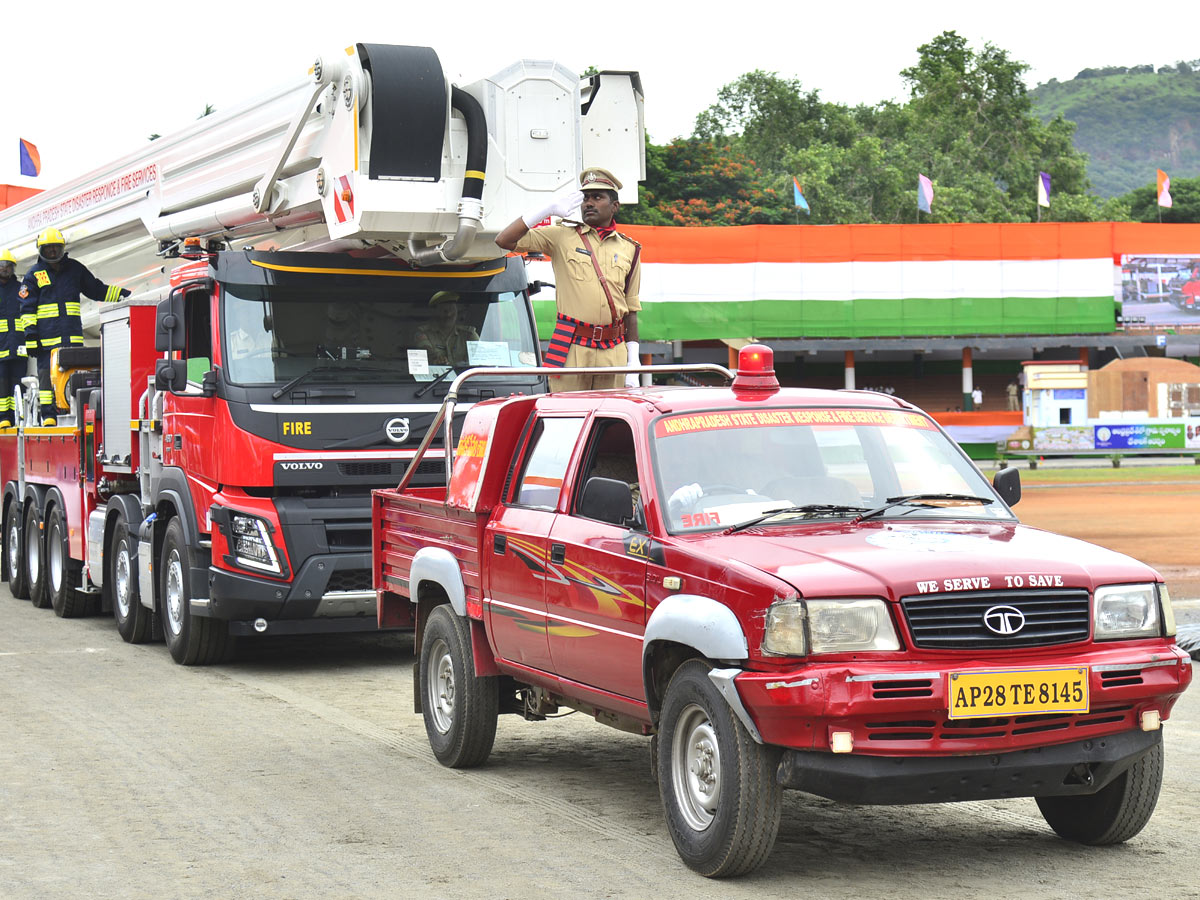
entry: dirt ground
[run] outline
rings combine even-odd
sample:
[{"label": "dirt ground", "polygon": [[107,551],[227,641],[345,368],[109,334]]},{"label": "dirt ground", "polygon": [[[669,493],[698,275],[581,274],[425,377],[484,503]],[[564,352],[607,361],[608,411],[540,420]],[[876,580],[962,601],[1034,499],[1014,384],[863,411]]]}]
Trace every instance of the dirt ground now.
[{"label": "dirt ground", "polygon": [[1025,524],[1076,537],[1134,557],[1158,569],[1176,599],[1200,599],[1200,549],[1194,531],[1200,520],[1200,482],[1089,484],[1082,480],[1087,474],[1081,471],[1081,482],[1067,485],[1023,485],[1023,498],[1014,511]]}]

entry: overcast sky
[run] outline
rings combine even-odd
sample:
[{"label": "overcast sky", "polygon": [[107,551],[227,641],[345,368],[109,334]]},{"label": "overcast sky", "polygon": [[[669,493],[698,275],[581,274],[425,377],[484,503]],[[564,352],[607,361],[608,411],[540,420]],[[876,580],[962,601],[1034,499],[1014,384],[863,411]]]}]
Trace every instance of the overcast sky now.
[{"label": "overcast sky", "polygon": [[[916,48],[945,30],[955,29],[977,49],[989,41],[1030,65],[1029,86],[1054,78],[1069,79],[1084,67],[1168,63],[1200,57],[1195,4],[1168,0],[1106,11],[1102,5],[1052,2],[840,2],[745,0],[741,3],[687,4],[665,2],[493,4],[470,0],[411,3],[296,2],[199,4],[129,1],[112,4],[51,4],[45,8],[51,20],[7,33],[2,54],[9,101],[0,134],[0,182],[50,187],[139,149],[153,131],[166,134],[186,126],[209,103],[220,109],[249,99],[270,86],[301,78],[314,58],[356,42],[412,44],[435,47],[450,80],[467,84],[522,58],[552,58],[577,71],[589,67],[640,70],[643,79],[647,128],[656,144],[691,132],[696,114],[713,102],[720,87],[756,67],[798,79],[830,101],[871,104],[905,95],[900,70],[916,62]],[[43,168],[37,180],[19,176],[17,138],[31,140],[40,150]],[[25,5],[25,15],[37,17],[37,6]]]}]

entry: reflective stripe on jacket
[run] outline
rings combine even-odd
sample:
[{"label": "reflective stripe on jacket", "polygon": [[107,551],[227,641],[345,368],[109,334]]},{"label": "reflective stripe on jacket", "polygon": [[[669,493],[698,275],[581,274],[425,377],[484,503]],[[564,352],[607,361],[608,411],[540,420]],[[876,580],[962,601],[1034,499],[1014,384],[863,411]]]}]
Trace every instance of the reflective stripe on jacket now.
[{"label": "reflective stripe on jacket", "polygon": [[8,359],[15,356],[18,345],[23,341],[22,328],[21,301],[19,297],[20,281],[14,277],[6,283],[0,283],[0,359]]},{"label": "reflective stripe on jacket", "polygon": [[81,294],[97,302],[114,302],[120,299],[120,287],[103,284],[81,263],[65,255],[57,272],[40,261],[25,274],[21,287],[21,313],[20,330],[26,333],[36,332],[36,343],[26,342],[30,349],[41,347],[49,349],[65,345],[83,345],[80,298]]}]

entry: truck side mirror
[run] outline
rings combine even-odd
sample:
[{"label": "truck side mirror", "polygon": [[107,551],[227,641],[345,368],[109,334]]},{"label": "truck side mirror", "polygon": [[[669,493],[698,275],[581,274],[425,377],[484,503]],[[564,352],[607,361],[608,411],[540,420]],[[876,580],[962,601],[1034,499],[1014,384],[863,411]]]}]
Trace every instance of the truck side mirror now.
[{"label": "truck side mirror", "polygon": [[589,478],[585,485],[579,505],[579,514],[585,517],[617,525],[625,525],[634,514],[632,491],[628,483],[622,481],[597,476]]},{"label": "truck side mirror", "polygon": [[156,390],[162,391],[181,392],[185,389],[187,380],[187,364],[185,360],[160,358],[155,361],[155,378],[154,385]]},{"label": "truck side mirror", "polygon": [[1021,500],[1021,488],[1019,470],[1013,467],[998,470],[993,479],[993,487],[1005,502],[1011,507],[1016,505]]},{"label": "truck side mirror", "polygon": [[184,292],[180,287],[170,292],[167,298],[157,304],[155,332],[155,351],[166,351],[183,350],[186,346],[186,331],[184,309]]}]

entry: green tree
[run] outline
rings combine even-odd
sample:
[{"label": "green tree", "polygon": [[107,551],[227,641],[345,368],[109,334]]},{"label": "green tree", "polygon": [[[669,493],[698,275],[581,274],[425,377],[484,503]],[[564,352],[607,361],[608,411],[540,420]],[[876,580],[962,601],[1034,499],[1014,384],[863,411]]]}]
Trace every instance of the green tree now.
[{"label": "green tree", "polygon": [[634,224],[704,225],[775,224],[791,220],[790,189],[785,195],[778,179],[766,175],[737,148],[693,138],[676,141],[647,155],[647,177],[639,205],[621,208],[620,220]]},{"label": "green tree", "polygon": [[956,32],[947,31],[919,48],[917,63],[902,73],[911,90],[907,102],[852,107],[822,102],[816,91],[805,91],[799,81],[755,69],[721,88],[716,101],[697,117],[694,137],[662,147],[647,145],[647,177],[640,204],[622,210],[622,221],[651,224],[747,224],[797,221],[792,202],[791,176],[799,178],[813,213],[799,220],[816,224],[915,221],[917,173],[933,178],[936,193],[932,215],[921,214],[921,222],[1021,222],[1037,218],[1036,181],[1039,172],[1049,172],[1053,184],[1049,219],[1081,221],[1128,216],[1129,203],[1105,204],[1090,194],[1086,157],[1073,148],[1074,124],[1060,116],[1045,123],[1035,116],[1022,78],[1028,67],[989,43],[976,52]]},{"label": "green tree", "polygon": [[828,139],[830,132],[837,132],[845,141],[853,137],[842,107],[821,102],[817,91],[804,91],[800,80],[783,78],[777,74],[756,70],[745,74],[720,89],[716,102],[697,116],[693,137],[719,144],[729,142],[766,169],[778,169],[789,149],[807,146],[812,141]]}]

